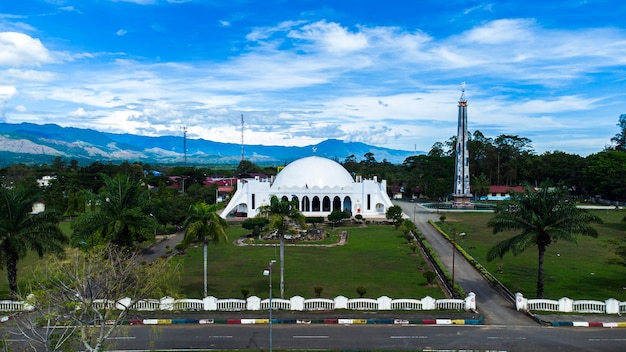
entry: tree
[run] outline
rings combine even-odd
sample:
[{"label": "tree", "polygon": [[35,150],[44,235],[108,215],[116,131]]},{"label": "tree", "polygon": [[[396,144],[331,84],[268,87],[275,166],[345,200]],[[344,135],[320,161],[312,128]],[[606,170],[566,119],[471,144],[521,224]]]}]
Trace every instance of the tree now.
[{"label": "tree", "polygon": [[92,246],[101,242],[110,242],[120,247],[131,247],[144,241],[153,239],[156,222],[147,210],[149,206],[149,199],[146,188],[142,184],[140,180],[133,180],[130,176],[119,174],[111,178],[103,174],[104,186],[100,193],[97,201],[100,205],[96,211],[84,213],[77,217],[72,224],[73,231],[72,240],[73,245],[86,244]]},{"label": "tree", "polygon": [[485,196],[489,194],[490,185],[489,181],[484,173],[481,173],[480,175],[471,179],[472,187],[472,192],[478,199],[482,196]]},{"label": "tree", "polygon": [[284,236],[293,228],[292,223],[296,223],[301,229],[306,229],[306,219],[298,209],[298,202],[296,198],[294,198],[290,201],[285,198],[280,199],[273,194],[270,199],[270,204],[259,207],[259,216],[264,216],[270,219],[269,227],[273,230],[276,230],[279,237],[280,243],[280,286],[281,298],[284,298]]},{"label": "tree", "polygon": [[184,243],[187,244],[193,241],[202,242],[203,246],[204,266],[204,296],[206,297],[208,293],[207,287],[208,255],[208,246],[209,242],[216,244],[222,242],[227,243],[228,239],[225,230],[228,226],[227,222],[216,213],[220,209],[221,205],[215,204],[210,205],[200,202],[190,206],[189,210],[190,214],[183,226],[186,229],[185,234]]},{"label": "tree", "polygon": [[253,234],[254,237],[260,236],[262,229],[269,225],[269,219],[265,218],[260,218],[257,217],[253,218],[249,218],[243,221],[241,225],[243,229],[251,230]]},{"label": "tree", "polygon": [[617,151],[605,151],[590,155],[586,159],[586,166],[583,171],[584,187],[589,191],[591,195],[611,200],[626,200],[626,178],[623,177],[626,171],[626,153]]},{"label": "tree", "polygon": [[615,135],[615,136],[611,138],[611,141],[616,144],[615,145],[614,150],[619,151],[626,151],[626,114],[621,114],[619,117],[619,122],[616,126],[620,127],[620,132]]},{"label": "tree", "polygon": [[407,239],[407,244],[414,244],[417,234],[417,229],[415,225],[412,221],[408,219],[404,219],[399,227],[403,233],[406,240]]},{"label": "tree", "polygon": [[33,203],[39,199],[34,192],[23,188],[8,189],[0,186],[0,268],[6,268],[10,292],[14,297],[18,291],[17,278],[17,263],[27,255],[29,250],[35,251],[40,258],[47,253],[62,253],[64,249],[63,245],[69,241],[58,226],[59,214],[56,210],[48,210],[35,214],[31,214]]},{"label": "tree", "polygon": [[392,220],[394,225],[395,229],[398,229],[402,221],[402,217],[403,213],[401,207],[397,205],[392,205],[394,206],[389,207],[386,212],[385,215],[388,220]]},{"label": "tree", "polygon": [[99,351],[103,350],[108,339],[120,326],[140,300],[151,298],[158,298],[173,294],[172,289],[176,287],[177,269],[168,260],[160,259],[147,265],[139,252],[129,252],[116,246],[108,245],[88,252],[76,251],[65,260],[51,259],[44,265],[36,266],[28,283],[26,294],[20,298],[31,306],[34,310],[21,314],[15,320],[21,334],[34,351],[75,350]]},{"label": "tree", "polygon": [[339,211],[337,210],[332,212],[327,216],[329,223],[330,221],[333,226],[337,226],[335,225],[340,222],[344,219],[348,219],[351,217],[350,212],[346,211]]},{"label": "tree", "polygon": [[526,185],[523,192],[512,192],[510,201],[504,201],[499,204],[493,217],[488,221],[487,225],[493,228],[494,233],[511,230],[521,230],[519,234],[498,243],[488,251],[487,260],[491,261],[497,257],[502,258],[508,251],[516,255],[522,252],[530,246],[536,245],[538,250],[537,297],[543,299],[544,291],[543,275],[544,271],[544,257],[546,249],[549,245],[559,240],[576,242],[575,234],[597,237],[597,231],[589,223],[602,223],[600,218],[582,209],[577,208],[574,202],[564,199],[562,190],[543,186],[535,192],[530,186]]}]

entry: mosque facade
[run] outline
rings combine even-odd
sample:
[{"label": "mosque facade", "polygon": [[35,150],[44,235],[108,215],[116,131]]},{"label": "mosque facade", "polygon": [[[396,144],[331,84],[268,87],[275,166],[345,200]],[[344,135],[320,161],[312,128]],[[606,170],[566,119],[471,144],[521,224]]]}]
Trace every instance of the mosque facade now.
[{"label": "mosque facade", "polygon": [[237,180],[237,190],[222,213],[221,217],[226,218],[235,216],[252,218],[259,214],[259,207],[270,204],[270,198],[274,195],[280,199],[297,200],[299,209],[304,216],[326,216],[335,211],[348,211],[353,216],[359,214],[366,218],[385,217],[386,210],[393,205],[387,193],[386,179],[379,181],[376,176],[370,179],[365,179],[360,176],[353,178],[343,166],[333,160],[316,156],[312,156],[296,160],[289,164],[274,177],[265,179],[258,177]]}]

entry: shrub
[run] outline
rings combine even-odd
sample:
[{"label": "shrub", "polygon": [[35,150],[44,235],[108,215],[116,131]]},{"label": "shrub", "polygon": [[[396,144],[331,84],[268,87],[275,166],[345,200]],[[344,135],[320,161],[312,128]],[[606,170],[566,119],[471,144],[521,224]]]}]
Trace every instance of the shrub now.
[{"label": "shrub", "polygon": [[360,298],[364,298],[363,297],[366,293],[367,291],[365,287],[363,286],[358,286],[356,290],[359,295]]},{"label": "shrub", "polygon": [[423,276],[426,280],[429,285],[430,285],[434,284],[436,277],[436,273],[432,271],[427,271],[423,273]]},{"label": "shrub", "polygon": [[248,298],[250,291],[248,288],[242,288],[241,291],[243,298],[246,299]]},{"label": "shrub", "polygon": [[324,288],[321,286],[314,286],[314,291],[317,298],[321,297],[321,293],[323,292]]}]

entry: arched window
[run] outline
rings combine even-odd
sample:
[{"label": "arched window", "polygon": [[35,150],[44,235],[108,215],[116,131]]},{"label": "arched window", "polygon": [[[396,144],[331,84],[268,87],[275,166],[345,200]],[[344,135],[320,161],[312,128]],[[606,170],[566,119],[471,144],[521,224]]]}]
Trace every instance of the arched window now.
[{"label": "arched window", "polygon": [[351,215],[352,213],[352,202],[350,197],[348,196],[347,195],[344,199],[343,204],[343,210],[349,212]]},{"label": "arched window", "polygon": [[329,197],[327,196],[326,195],[323,199],[322,207],[322,211],[327,212],[329,212],[331,208],[331,202]]},{"label": "arched window", "polygon": [[314,196],[312,200],[312,202],[311,207],[313,212],[319,212],[320,210],[320,200],[318,196]]},{"label": "arched window", "polygon": [[293,195],[291,201],[297,205],[297,209],[299,210],[301,209],[300,206],[299,200],[297,196]]},{"label": "arched window", "polygon": [[333,202],[332,211],[341,211],[341,201],[339,197],[337,196],[336,195],[333,199]]},{"label": "arched window", "polygon": [[310,201],[308,197],[309,196],[304,196],[302,200],[302,203],[301,210],[306,212],[310,212]]}]

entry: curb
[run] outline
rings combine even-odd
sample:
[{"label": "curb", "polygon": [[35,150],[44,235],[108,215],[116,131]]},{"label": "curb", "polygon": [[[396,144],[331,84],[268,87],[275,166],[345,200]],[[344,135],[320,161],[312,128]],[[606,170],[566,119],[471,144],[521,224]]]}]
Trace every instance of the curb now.
[{"label": "curb", "polygon": [[622,322],[599,322],[577,321],[549,321],[544,319],[537,315],[532,315],[533,319],[538,323],[542,325],[548,326],[559,327],[590,327],[613,328],[626,328],[626,321]]},{"label": "curb", "polygon": [[[409,319],[348,319],[343,318],[309,319],[272,319],[271,324],[323,324],[352,325],[375,324],[398,325],[481,325],[484,320],[482,316],[478,319],[419,319],[415,320]],[[241,319],[136,319],[123,321],[121,325],[161,325],[184,324],[229,324],[240,325],[263,324],[270,324],[270,319],[260,319],[256,318],[248,319],[243,318]]]},{"label": "curb", "polygon": [[593,327],[614,328],[626,328],[626,322],[550,322],[550,326],[559,326],[582,327]]}]

